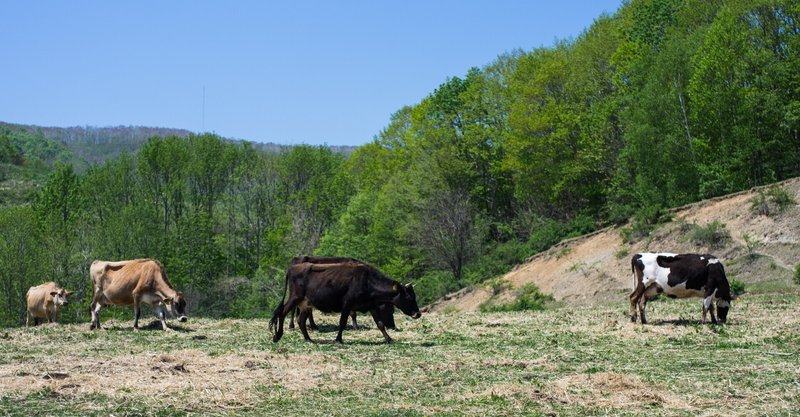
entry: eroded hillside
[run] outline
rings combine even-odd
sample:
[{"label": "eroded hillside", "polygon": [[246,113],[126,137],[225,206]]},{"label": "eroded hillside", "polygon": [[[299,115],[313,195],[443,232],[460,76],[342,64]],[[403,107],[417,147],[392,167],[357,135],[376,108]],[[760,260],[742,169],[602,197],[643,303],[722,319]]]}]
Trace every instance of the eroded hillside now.
[{"label": "eroded hillside", "polygon": [[[592,303],[625,300],[631,286],[630,255],[642,251],[692,252],[712,253],[721,258],[725,264],[728,276],[748,284],[775,282],[788,284],[800,257],[800,206],[793,204],[781,212],[773,209],[769,215],[759,214],[752,203],[768,187],[759,187],[747,191],[707,200],[675,209],[674,220],[659,227],[648,237],[633,243],[626,243],[621,236],[623,227],[613,227],[563,242],[542,253],[536,255],[501,278],[507,284],[465,289],[442,299],[428,307],[432,311],[476,311],[483,302],[503,302],[513,299],[514,290],[530,282],[559,301]],[[715,221],[724,225],[731,238],[719,243],[718,247],[710,247],[690,239],[691,231],[697,226],[705,227]],[[777,184],[800,203],[800,177]]]}]

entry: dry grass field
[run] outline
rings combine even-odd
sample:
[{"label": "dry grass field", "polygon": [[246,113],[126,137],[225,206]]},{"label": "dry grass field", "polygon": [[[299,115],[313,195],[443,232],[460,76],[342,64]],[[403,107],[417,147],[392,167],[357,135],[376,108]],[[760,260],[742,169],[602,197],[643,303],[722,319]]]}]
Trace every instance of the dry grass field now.
[{"label": "dry grass field", "polygon": [[106,321],[107,330],[91,332],[86,325],[50,325],[0,330],[0,415],[195,415],[374,416],[595,415],[747,415],[797,415],[800,403],[800,289],[786,280],[757,283],[732,309],[728,326],[699,325],[700,300],[664,300],[649,303],[649,326],[629,323],[623,293],[619,302],[591,305],[562,304],[544,312],[428,314],[415,321],[403,316],[393,344],[385,345],[376,328],[345,332],[343,346],[333,345],[335,316],[320,316],[322,330],[311,335],[318,343],[304,343],[298,331],[289,332],[277,345],[271,342],[266,320],[221,320],[195,319],[185,324],[171,323],[178,331],[162,333],[155,322],[145,330],[133,333],[130,321]]}]

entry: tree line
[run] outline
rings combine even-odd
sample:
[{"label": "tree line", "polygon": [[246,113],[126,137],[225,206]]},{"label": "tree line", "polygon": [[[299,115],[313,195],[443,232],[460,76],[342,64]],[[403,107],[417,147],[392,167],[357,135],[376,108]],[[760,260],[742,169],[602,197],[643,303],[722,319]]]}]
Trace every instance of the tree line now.
[{"label": "tree line", "polygon": [[508,52],[487,65],[449,79],[417,104],[399,109],[373,141],[345,155],[324,147],[298,146],[275,153],[260,152],[247,143],[231,143],[212,135],[152,138],[135,154],[125,154],[78,175],[69,165],[57,165],[33,204],[0,211],[2,299],[0,321],[19,324],[24,313],[24,294],[28,287],[53,278],[84,295],[88,290],[88,266],[93,259],[158,258],[164,263],[171,280],[188,294],[196,313],[241,317],[263,317],[277,301],[283,273],[292,255],[309,254],[356,257],[374,264],[396,280],[416,282],[422,305],[445,293],[495,276],[561,239],[632,219],[645,232],[662,218],[663,209],[800,175],[800,4],[787,0],[635,0],[625,3],[616,14],[600,16],[580,37],[533,50]]}]

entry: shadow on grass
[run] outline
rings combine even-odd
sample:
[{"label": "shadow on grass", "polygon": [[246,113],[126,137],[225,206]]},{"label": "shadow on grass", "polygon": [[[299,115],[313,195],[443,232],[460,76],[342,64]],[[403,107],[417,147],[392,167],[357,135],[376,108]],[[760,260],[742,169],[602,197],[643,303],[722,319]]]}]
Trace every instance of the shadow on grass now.
[{"label": "shadow on grass", "polygon": [[[665,320],[662,319],[658,320],[647,321],[649,325],[658,326],[670,325],[677,326],[699,326],[704,324],[698,319],[677,319]],[[721,324],[715,323],[711,323],[709,320],[706,325],[718,326]]]},{"label": "shadow on grass", "polygon": [[[171,322],[167,321],[167,327],[171,330],[182,333],[190,333],[195,332],[195,330],[182,326],[176,321]],[[139,327],[138,331],[163,331],[160,321],[154,320],[146,325]],[[103,324],[103,329],[108,331],[129,332],[127,331],[133,332],[134,331],[132,323],[130,325],[124,326],[115,326],[109,327]]]}]

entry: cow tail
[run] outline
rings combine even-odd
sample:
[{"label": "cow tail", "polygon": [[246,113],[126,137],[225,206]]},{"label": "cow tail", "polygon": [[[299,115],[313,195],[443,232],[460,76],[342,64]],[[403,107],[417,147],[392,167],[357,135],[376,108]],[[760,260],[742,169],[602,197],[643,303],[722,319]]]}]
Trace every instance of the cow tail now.
[{"label": "cow tail", "polygon": [[277,324],[281,313],[285,306],[284,301],[286,294],[288,286],[288,281],[291,268],[288,269],[285,276],[284,290],[278,306],[274,309],[273,314],[270,320],[269,325],[269,330],[274,333],[274,328]]},{"label": "cow tail", "polygon": [[632,276],[632,288],[631,286],[632,291],[635,291],[637,287],[637,281],[635,265],[635,260],[632,260],[631,264]]}]

